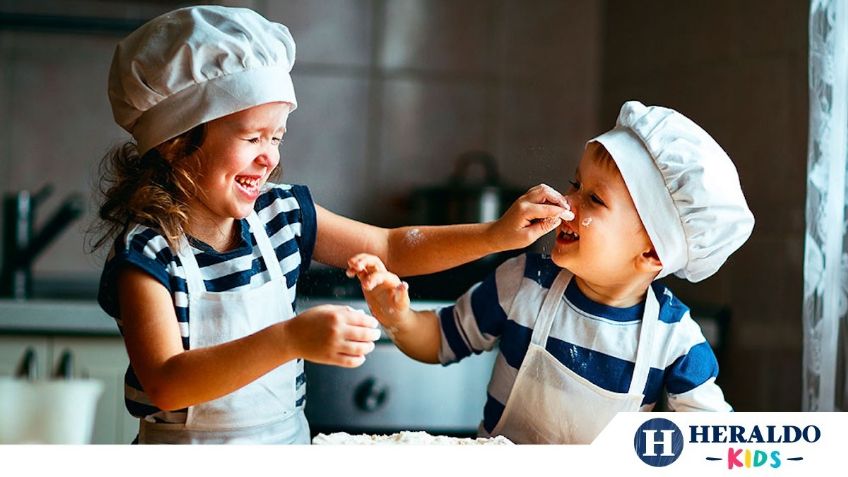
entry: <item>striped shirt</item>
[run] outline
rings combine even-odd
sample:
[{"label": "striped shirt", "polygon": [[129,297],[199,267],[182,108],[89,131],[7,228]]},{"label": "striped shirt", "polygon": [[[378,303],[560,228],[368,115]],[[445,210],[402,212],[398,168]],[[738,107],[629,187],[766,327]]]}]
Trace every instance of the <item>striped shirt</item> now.
[{"label": "striped shirt", "polygon": [[[495,272],[461,296],[455,305],[438,310],[441,331],[440,362],[445,365],[458,361],[470,355],[499,347],[483,413],[483,427],[488,433],[492,432],[500,418],[529,345],[537,315],[554,280],[561,269],[548,258],[537,254],[526,254],[505,262]],[[627,308],[617,308],[593,302],[583,294],[571,279],[545,345],[546,350],[565,366],[601,388],[618,393],[628,393],[633,371],[644,302]],[[655,281],[652,285],[660,306],[655,341],[657,347],[653,353],[641,410],[650,411],[666,390],[670,409],[678,411],[731,411],[715,381],[718,373],[718,363],[712,350],[686,307],[662,284]]]},{"label": "striped shirt", "polygon": [[[131,225],[116,240],[105,264],[101,278],[98,300],[105,312],[114,317],[123,333],[118,301],[117,274],[124,265],[132,265],[148,273],[162,284],[171,294],[184,349],[189,350],[189,324],[190,318],[184,269],[175,251],[170,248],[162,235],[155,230],[141,225]],[[317,228],[315,207],[308,189],[298,185],[269,184],[255,202],[254,208],[270,239],[285,278],[294,310],[297,282],[300,274],[308,268],[314,246]],[[189,237],[189,243],[195,254],[207,291],[212,292],[235,291],[256,288],[269,281],[270,277],[255,238],[245,218],[236,223],[240,227],[241,243],[236,249],[221,253],[201,241]],[[130,365],[125,375],[125,404],[131,415],[156,422],[185,423],[188,410],[164,411],[153,405]],[[297,359],[296,406],[302,408],[305,404],[305,377],[302,360]]]}]

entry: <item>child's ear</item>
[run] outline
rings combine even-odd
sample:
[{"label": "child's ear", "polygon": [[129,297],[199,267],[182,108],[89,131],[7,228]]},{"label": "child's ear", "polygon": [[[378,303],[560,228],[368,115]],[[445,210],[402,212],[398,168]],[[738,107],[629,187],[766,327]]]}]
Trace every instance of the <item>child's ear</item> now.
[{"label": "child's ear", "polygon": [[642,253],[637,260],[638,267],[643,271],[648,272],[657,272],[662,271],[663,265],[658,256],[655,249],[652,246],[651,248]]}]

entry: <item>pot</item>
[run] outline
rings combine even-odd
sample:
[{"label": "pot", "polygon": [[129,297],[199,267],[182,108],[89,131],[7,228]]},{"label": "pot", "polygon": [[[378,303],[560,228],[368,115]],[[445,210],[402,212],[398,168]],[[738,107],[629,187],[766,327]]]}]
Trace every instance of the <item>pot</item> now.
[{"label": "pot", "polygon": [[[525,190],[505,184],[499,176],[495,159],[489,152],[473,150],[459,155],[454,162],[454,169],[447,183],[439,186],[417,189],[411,195],[412,223],[427,225],[441,225],[488,222],[498,219]],[[410,293],[413,299],[455,300],[472,285],[481,280],[505,260],[524,251],[516,250],[489,255],[473,262],[440,273],[406,278],[410,285]]]}]

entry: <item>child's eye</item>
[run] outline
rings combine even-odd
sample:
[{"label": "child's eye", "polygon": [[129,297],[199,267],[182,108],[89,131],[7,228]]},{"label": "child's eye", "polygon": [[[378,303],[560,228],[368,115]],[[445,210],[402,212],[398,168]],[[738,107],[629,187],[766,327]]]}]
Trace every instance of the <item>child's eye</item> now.
[{"label": "child's eye", "polygon": [[595,194],[591,195],[591,200],[596,203],[600,205],[605,206],[605,203],[599,198],[595,195],[593,195]]},{"label": "child's eye", "polygon": [[272,137],[272,143],[276,144],[274,145],[279,145],[283,143],[284,142],[283,138],[279,137]]},{"label": "child's eye", "polygon": [[580,182],[574,180],[570,180],[569,182],[574,190],[579,190],[580,186]]},{"label": "child's eye", "polygon": [[260,138],[256,137],[252,138],[249,138],[245,140],[249,142],[252,144],[257,144],[260,142]]}]

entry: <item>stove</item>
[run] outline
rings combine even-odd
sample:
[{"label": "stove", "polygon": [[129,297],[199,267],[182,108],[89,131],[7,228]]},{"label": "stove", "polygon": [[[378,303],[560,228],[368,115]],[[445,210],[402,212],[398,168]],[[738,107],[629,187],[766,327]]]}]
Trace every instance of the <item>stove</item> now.
[{"label": "stove", "polygon": [[[335,432],[382,434],[410,430],[421,430],[436,434],[464,437],[476,436],[478,425],[482,419],[487,387],[496,355],[496,350],[467,358],[458,363],[445,366],[421,363],[406,356],[385,336],[376,343],[375,350],[367,356],[365,363],[357,368],[344,368],[306,362],[307,391],[306,414],[313,434]],[[315,298],[298,302],[299,312],[320,304],[346,305],[369,312],[364,300]],[[452,304],[452,302],[424,301],[413,301],[412,309],[433,309]]]}]

